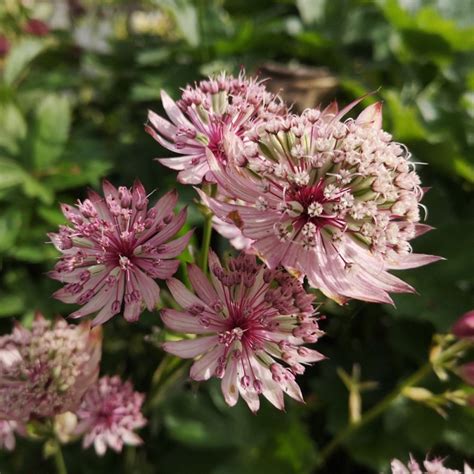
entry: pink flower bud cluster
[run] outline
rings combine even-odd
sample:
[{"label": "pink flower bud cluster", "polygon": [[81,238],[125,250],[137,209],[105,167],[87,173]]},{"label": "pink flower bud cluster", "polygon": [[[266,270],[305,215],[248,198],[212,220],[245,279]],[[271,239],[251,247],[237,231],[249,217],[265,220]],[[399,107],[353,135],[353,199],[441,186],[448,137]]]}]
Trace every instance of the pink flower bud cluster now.
[{"label": "pink flower bud cluster", "polygon": [[291,272],[306,276],[311,286],[319,289],[332,299],[343,302],[350,298],[376,302],[392,302],[388,292],[411,292],[413,288],[388,272],[388,270],[412,268],[436,261],[438,257],[412,253],[410,240],[431,228],[420,223],[419,202],[423,194],[419,178],[405,146],[392,141],[392,137],[381,129],[381,107],[378,103],[365,109],[356,119],[341,119],[355,103],[340,111],[333,105],[323,110],[311,109],[300,114],[274,118],[251,130],[245,139],[233,136],[242,143],[237,148],[245,155],[244,166],[226,166],[208,149],[208,159],[220,192],[214,199],[199,191],[203,200],[221,221],[238,226],[245,238],[250,239],[255,250],[271,268],[281,265]]},{"label": "pink flower bud cluster", "polygon": [[458,470],[445,467],[444,462],[446,460],[439,458],[435,458],[431,460],[425,459],[422,466],[412,457],[410,455],[410,460],[407,465],[396,459],[393,460],[391,464],[391,474],[473,474],[473,470],[469,465],[465,464],[462,472]]},{"label": "pink flower bud cluster", "polygon": [[78,406],[82,397],[89,387],[94,384],[98,376],[101,353],[101,329],[90,330],[90,324],[86,323],[76,326],[70,325],[60,318],[54,323],[45,319],[42,315],[37,315],[30,330],[18,325],[11,334],[0,338],[0,419],[15,421],[26,422],[33,418],[49,418],[67,411],[74,411]]},{"label": "pink flower bud cluster", "polygon": [[141,412],[144,396],[134,390],[130,382],[122,382],[118,376],[110,377],[105,376],[100,379],[85,395],[79,408],[76,412],[78,419],[77,433],[83,436],[83,445],[85,449],[93,445],[97,454],[103,456],[108,447],[117,452],[121,451],[124,444],[135,446],[141,444],[142,440],[134,431],[145,426],[146,421]]},{"label": "pink flower bud cluster", "polygon": [[177,279],[169,279],[168,288],[183,310],[166,309],[161,312],[162,320],[168,328],[177,332],[196,335],[192,338],[174,342],[165,342],[163,348],[167,351],[184,358],[200,358],[191,366],[190,375],[194,380],[206,380],[213,376],[221,379],[222,392],[227,403],[231,406],[235,405],[240,394],[253,412],[259,410],[259,395],[263,396],[279,409],[284,409],[284,393],[299,401],[303,400],[300,389],[295,380],[297,375],[304,373],[306,365],[324,359],[319,352],[305,347],[305,343],[314,343],[323,335],[312,305],[313,295],[307,294],[299,281],[280,269],[270,270],[257,263],[255,256],[241,254],[223,266],[215,254],[211,253],[209,261],[210,281],[196,265],[189,266],[189,277],[196,294],[192,293]]},{"label": "pink flower bud cluster", "polygon": [[158,159],[160,163],[179,172],[178,179],[182,184],[198,184],[204,180],[214,182],[213,176],[210,172],[205,152],[209,149],[222,164],[233,163],[242,164],[243,155],[235,152],[228,137],[234,135],[246,140],[247,132],[275,116],[286,114],[287,108],[278,97],[268,92],[262,82],[252,78],[248,80],[242,72],[237,78],[222,73],[216,77],[202,81],[193,87],[187,86],[184,90],[180,100],[175,103],[163,90],[161,95],[164,109],[169,118],[169,122],[150,110],[148,117],[148,123],[145,129],[153,138],[165,148],[182,156],[181,157]]},{"label": "pink flower bud cluster", "polygon": [[92,325],[102,324],[121,311],[127,321],[137,321],[145,305],[151,312],[159,301],[159,288],[155,279],[167,279],[175,273],[180,263],[175,259],[185,248],[191,235],[191,231],[176,240],[171,240],[184,224],[186,219],[186,209],[175,215],[173,211],[178,199],[176,191],[167,192],[153,207],[148,208],[148,197],[141,183],[137,181],[131,189],[122,186],[117,189],[106,180],[103,184],[104,198],[91,190],[89,198],[75,206],[63,205],[62,210],[71,225],[61,227],[58,233],[50,233],[50,239],[63,256],[49,276],[67,284],[53,295],[63,302],[82,305],[70,315],[75,318],[97,313]]}]

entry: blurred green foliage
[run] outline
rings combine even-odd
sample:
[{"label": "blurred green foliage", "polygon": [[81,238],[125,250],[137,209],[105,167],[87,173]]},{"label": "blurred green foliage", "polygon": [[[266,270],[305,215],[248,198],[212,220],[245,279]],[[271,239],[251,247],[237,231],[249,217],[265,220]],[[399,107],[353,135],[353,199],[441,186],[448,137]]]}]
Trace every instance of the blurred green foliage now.
[{"label": "blurred green foliage", "polygon": [[[448,456],[453,465],[474,454],[474,409],[457,407],[445,419],[416,403],[401,399],[379,419],[362,429],[321,469],[316,469],[319,450],[348,422],[348,392],[335,371],[340,366],[350,373],[354,363],[360,364],[363,380],[377,380],[379,388],[363,394],[363,410],[367,409],[426,360],[433,332],[446,330],[461,313],[474,307],[474,283],[472,275],[474,222],[473,208],[474,164],[474,28],[472,2],[431,0],[253,0],[145,0],[132,2],[124,0],[54,2],[28,2],[29,8],[16,1],[8,0],[0,4],[0,28],[11,49],[0,61],[0,304],[0,331],[9,331],[12,317],[28,320],[37,308],[49,316],[71,310],[49,297],[57,286],[45,276],[57,255],[45,236],[63,222],[58,203],[83,198],[87,186],[97,187],[106,174],[117,184],[129,184],[138,176],[149,189],[176,187],[174,175],[151,160],[163,152],[143,131],[147,108],[160,109],[159,92],[163,87],[176,96],[180,86],[220,69],[257,71],[268,61],[328,67],[341,83],[336,97],[343,103],[375,90],[365,103],[378,98],[384,101],[384,127],[413,152],[425,185],[431,188],[424,201],[429,210],[428,223],[437,229],[414,242],[416,251],[442,255],[448,260],[429,267],[404,272],[403,277],[417,288],[419,294],[397,296],[395,308],[356,303],[343,308],[328,304],[323,307],[328,317],[320,350],[330,358],[307,371],[301,381],[307,404],[301,407],[289,401],[285,414],[265,405],[256,417],[241,404],[231,410],[223,404],[217,384],[191,385],[185,382],[175,385],[155,408],[146,413],[151,422],[143,431],[145,446],[100,458],[75,446],[67,447],[65,456],[72,473],[170,473],[221,474],[246,473],[301,474],[320,472],[348,474],[386,471],[391,457],[406,458],[409,452],[422,458],[426,452]],[[129,376],[140,390],[148,392],[152,375],[162,356],[153,340],[160,337],[158,314],[147,314],[133,327],[117,319],[106,325],[103,372]],[[13,454],[0,453],[0,473],[51,473],[50,461],[41,459],[41,446],[21,442]],[[24,26],[31,17],[50,19],[50,32],[40,36],[24,32]],[[199,227],[202,219],[194,206],[190,206],[189,225]],[[180,187],[181,205],[195,199],[192,189]],[[427,379],[428,387],[438,392],[447,389],[433,378]],[[215,237],[214,245],[223,251],[227,245]]]}]

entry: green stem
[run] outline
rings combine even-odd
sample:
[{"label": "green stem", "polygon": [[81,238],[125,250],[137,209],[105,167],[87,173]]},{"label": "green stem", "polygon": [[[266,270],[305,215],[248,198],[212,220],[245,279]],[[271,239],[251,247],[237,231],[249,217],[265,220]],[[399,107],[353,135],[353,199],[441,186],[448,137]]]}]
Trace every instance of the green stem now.
[{"label": "green stem", "polygon": [[56,448],[54,452],[54,458],[57,474],[67,474],[67,470],[66,466],[59,441],[56,441]]},{"label": "green stem", "polygon": [[203,237],[200,263],[200,267],[205,274],[207,274],[208,268],[208,261],[209,251],[212,233],[212,219],[213,215],[210,213],[204,217],[205,219],[203,231]]},{"label": "green stem", "polygon": [[439,355],[435,361],[429,362],[423,366],[399,385],[376,405],[363,414],[358,422],[347,425],[329,444],[324,447],[320,453],[318,464],[323,465],[340,445],[354,434],[358,430],[369,423],[383,413],[403,392],[407,388],[419,384],[432,370],[432,363],[436,363],[440,364],[459,353],[470,345],[469,341],[461,340],[451,346]]}]

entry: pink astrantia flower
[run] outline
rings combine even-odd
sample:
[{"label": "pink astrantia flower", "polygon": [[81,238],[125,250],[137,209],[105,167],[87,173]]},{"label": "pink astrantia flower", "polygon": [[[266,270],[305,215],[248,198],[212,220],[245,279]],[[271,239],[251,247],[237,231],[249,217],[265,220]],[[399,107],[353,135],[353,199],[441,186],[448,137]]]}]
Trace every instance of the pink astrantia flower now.
[{"label": "pink astrantia flower", "polygon": [[84,435],[83,444],[85,449],[93,444],[97,454],[101,456],[105,453],[108,447],[119,453],[122,449],[124,444],[133,446],[141,444],[142,440],[134,431],[145,426],[146,420],[141,413],[141,409],[144,399],[143,394],[136,392],[130,382],[122,382],[118,376],[110,377],[104,376],[84,396],[81,406],[77,412],[78,420],[77,434]]},{"label": "pink astrantia flower", "polygon": [[220,219],[237,224],[245,237],[253,240],[253,246],[271,269],[281,264],[290,272],[307,277],[311,286],[320,289],[329,297],[341,303],[350,298],[376,302],[392,302],[388,292],[411,292],[413,288],[388,272],[388,270],[413,268],[438,260],[439,257],[412,253],[409,240],[431,229],[420,223],[419,202],[423,194],[418,176],[404,146],[392,141],[390,135],[381,129],[381,104],[368,106],[355,120],[340,121],[342,117],[354,104],[339,112],[335,104],[324,110],[308,110],[299,115],[269,121],[255,139],[254,148],[246,147],[252,153],[245,156],[246,168],[222,167],[217,159],[209,153],[208,159],[223,198],[210,198],[198,189],[202,199]]},{"label": "pink astrantia flower", "polygon": [[159,300],[159,287],[154,279],[167,279],[175,273],[180,263],[175,259],[187,245],[192,231],[175,240],[171,240],[186,222],[186,208],[176,215],[172,212],[178,198],[176,191],[171,191],[158,200],[154,207],[147,209],[148,199],[145,190],[140,182],[135,182],[132,189],[121,187],[117,189],[108,182],[103,181],[104,198],[91,191],[88,198],[74,207],[67,205],[62,206],[63,213],[71,223],[70,227],[62,226],[57,234],[50,234],[50,239],[63,256],[49,276],[67,284],[53,295],[63,302],[80,304],[81,308],[70,315],[75,318],[98,312],[92,325],[102,324],[122,311],[126,321],[137,321],[144,304],[151,312]]},{"label": "pink astrantia flower", "polygon": [[474,362],[469,362],[462,365],[457,368],[457,374],[469,385],[474,386]]},{"label": "pink astrantia flower", "polygon": [[474,310],[470,310],[472,311],[467,312],[460,317],[455,323],[452,328],[452,333],[457,337],[461,339],[466,338],[474,338]]},{"label": "pink astrantia flower", "polygon": [[0,420],[0,450],[4,450],[11,451],[14,449],[16,444],[15,433],[17,426],[17,422],[9,420]]},{"label": "pink astrantia flower", "polygon": [[91,330],[89,322],[78,325],[69,325],[62,319],[52,322],[37,314],[30,331],[18,324],[10,335],[0,337],[0,419],[12,420],[25,422],[32,418],[48,418],[66,411],[73,411],[77,408],[84,393],[97,379],[101,354],[101,329]]},{"label": "pink astrantia flower", "polygon": [[234,154],[227,148],[232,142],[224,138],[230,133],[242,138],[245,146],[245,134],[261,124],[270,116],[286,113],[286,108],[278,97],[267,91],[262,82],[253,78],[247,79],[243,73],[236,78],[223,74],[201,82],[194,87],[188,86],[183,92],[180,100],[176,104],[163,90],[161,94],[163,106],[169,118],[169,122],[150,110],[145,130],[166,149],[181,155],[180,157],[158,159],[160,163],[179,172],[178,179],[182,184],[199,184],[204,179],[214,181],[207,162],[206,151],[208,147],[222,164],[226,164],[234,158]]},{"label": "pink astrantia flower", "polygon": [[299,401],[304,401],[294,375],[303,374],[306,364],[319,361],[324,358],[319,352],[304,347],[304,343],[314,343],[322,335],[312,306],[313,296],[306,293],[300,282],[282,270],[270,270],[256,263],[255,256],[241,254],[223,267],[215,254],[211,252],[209,259],[210,281],[196,265],[189,265],[189,277],[196,294],[191,293],[179,280],[171,279],[167,283],[170,291],[183,310],[164,309],[161,313],[163,321],[169,329],[182,333],[195,334],[195,338],[163,343],[163,349],[182,358],[198,358],[191,367],[190,375],[193,380],[206,380],[213,376],[222,379],[221,388],[227,404],[231,406],[236,404],[240,394],[253,412],[259,409],[260,393],[279,409],[284,409],[284,393]]},{"label": "pink astrantia flower", "polygon": [[473,470],[465,463],[463,473],[458,470],[448,468],[444,466],[444,460],[439,458],[431,460],[426,459],[421,467],[414,458],[410,456],[410,460],[407,465],[396,459],[391,462],[391,473],[394,474],[463,474],[473,474]]},{"label": "pink astrantia flower", "polygon": [[212,221],[214,231],[215,230],[221,235],[225,238],[228,239],[232,246],[238,250],[243,250],[248,253],[252,253],[252,245],[253,241],[243,236],[241,229],[238,226],[231,222],[227,222],[220,219],[216,216],[213,216]]}]

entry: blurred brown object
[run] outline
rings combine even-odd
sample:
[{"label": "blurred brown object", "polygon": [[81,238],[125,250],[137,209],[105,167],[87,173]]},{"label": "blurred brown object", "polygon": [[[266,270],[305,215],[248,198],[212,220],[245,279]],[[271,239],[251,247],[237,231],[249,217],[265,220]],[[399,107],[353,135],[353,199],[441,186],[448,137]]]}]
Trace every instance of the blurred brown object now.
[{"label": "blurred brown object", "polygon": [[326,67],[314,67],[298,64],[292,64],[288,65],[272,62],[267,62],[260,67],[259,71],[259,75],[262,79],[267,78],[272,79],[266,83],[268,89],[275,93],[279,93],[282,98],[289,104],[293,104],[292,109],[296,112],[300,112],[307,108],[315,107],[325,100],[328,96],[334,93],[338,85],[338,80]]}]

